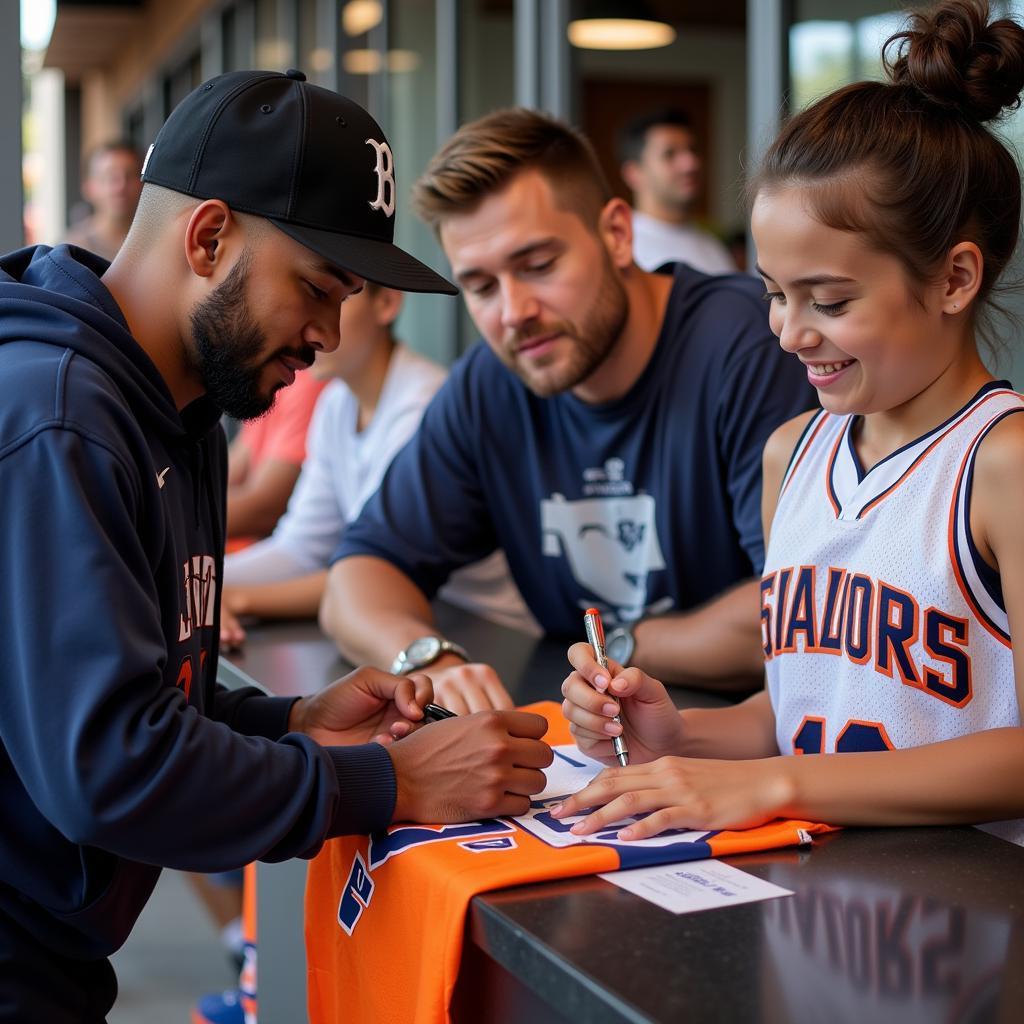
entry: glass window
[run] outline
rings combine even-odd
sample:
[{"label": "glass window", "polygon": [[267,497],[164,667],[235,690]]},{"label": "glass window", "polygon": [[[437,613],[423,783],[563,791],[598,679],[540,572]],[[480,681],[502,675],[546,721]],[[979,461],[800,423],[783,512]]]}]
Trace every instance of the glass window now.
[{"label": "glass window", "polygon": [[[410,187],[438,148],[436,11],[434,0],[397,0],[391,4],[387,28],[388,46],[382,58],[387,78],[385,108],[381,121],[393,148],[398,189],[395,231],[395,243],[444,274],[447,264],[433,233],[420,222],[411,210]],[[454,299],[445,296],[407,294],[396,332],[413,347],[439,362],[448,363],[456,353]]]},{"label": "glass window", "polygon": [[[843,5],[846,18],[837,20],[829,0],[797,0],[796,19],[789,32],[792,109],[797,110],[830,91],[855,81],[882,78],[881,47],[885,40],[905,24],[907,11],[894,9],[894,5],[876,0],[851,0]],[[1024,261],[1019,246],[1017,255],[1002,277],[1003,288],[997,287],[994,297],[1010,314],[1010,318],[995,313],[982,331],[996,342],[999,352],[993,360],[984,346],[980,348],[994,373],[1006,376],[1018,387],[1024,386],[1024,353],[1019,342],[1019,322],[1024,322],[1024,291],[1013,286],[1013,282],[1024,280]],[[1024,112],[1018,110],[1000,124],[998,131],[1019,154],[1024,143]],[[1007,13],[1019,19],[1024,18],[1024,0],[992,3],[993,17]]]}]

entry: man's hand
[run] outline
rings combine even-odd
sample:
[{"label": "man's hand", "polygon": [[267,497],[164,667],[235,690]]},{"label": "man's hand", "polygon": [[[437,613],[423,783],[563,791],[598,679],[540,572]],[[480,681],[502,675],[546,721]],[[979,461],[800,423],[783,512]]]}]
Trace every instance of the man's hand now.
[{"label": "man's hand", "polygon": [[394,821],[458,822],[498,816],[522,815],[530,808],[530,796],[542,791],[546,783],[542,770],[553,761],[552,751],[541,739],[548,727],[545,718],[527,712],[490,710],[431,724],[388,747],[398,781]]},{"label": "man's hand", "polygon": [[342,745],[364,743],[373,740],[383,743],[408,735],[423,718],[423,706],[434,698],[430,679],[421,673],[403,677],[393,676],[373,668],[364,667],[356,670],[317,693],[299,700],[293,705],[289,718],[289,731],[304,733],[323,745]]},{"label": "man's hand", "polygon": [[479,711],[494,709],[504,710],[514,708],[514,703],[493,667],[480,663],[466,663],[456,657],[447,657],[429,666],[437,703],[459,715],[466,715]]},{"label": "man's hand", "polygon": [[[683,741],[682,720],[663,684],[636,668],[622,669],[616,662],[610,662],[607,671],[599,665],[589,644],[578,643],[569,648],[569,659],[575,670],[564,680],[562,710],[580,750],[589,756],[608,764],[615,764],[615,757],[611,737],[619,735],[624,731],[631,765],[649,762],[665,755],[680,753]],[[612,720],[617,713],[622,725]]]},{"label": "man's hand", "polygon": [[220,646],[222,650],[231,651],[239,649],[246,639],[246,634],[234,612],[230,608],[226,595],[222,599],[220,617]]}]

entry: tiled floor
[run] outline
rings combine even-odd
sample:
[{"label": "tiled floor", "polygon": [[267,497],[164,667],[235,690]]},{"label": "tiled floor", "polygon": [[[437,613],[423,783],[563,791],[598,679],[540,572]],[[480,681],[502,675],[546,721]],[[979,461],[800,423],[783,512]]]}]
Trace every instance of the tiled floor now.
[{"label": "tiled floor", "polygon": [[119,996],[107,1024],[188,1024],[192,1007],[199,995],[233,986],[235,981],[219,939],[183,875],[173,871],[164,871],[153,895],[126,944],[113,959],[119,982]]}]

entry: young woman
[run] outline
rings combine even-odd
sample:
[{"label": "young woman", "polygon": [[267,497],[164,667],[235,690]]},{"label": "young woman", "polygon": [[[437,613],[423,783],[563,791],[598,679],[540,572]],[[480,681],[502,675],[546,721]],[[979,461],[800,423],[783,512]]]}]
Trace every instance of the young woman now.
[{"label": "young woman", "polygon": [[764,523],[769,539],[761,592],[761,634],[767,665],[767,690],[730,709],[676,711],[662,684],[635,669],[601,671],[585,644],[571,648],[564,707],[582,750],[610,763],[619,705],[631,755],[630,767],[609,769],[559,808],[561,818],[596,809],[572,829],[584,835],[630,815],[651,813],[619,834],[639,839],[670,827],[716,828],[754,826],[779,815],[853,825],[984,823],[1006,837],[1024,842],[1024,760],[1024,736],[1019,713],[1024,663],[1010,636],[1024,634],[1024,402],[1005,382],[994,381],[978,353],[977,331],[987,297],[1011,256],[1018,237],[1022,182],[1013,157],[985,125],[1018,103],[1024,80],[1024,29],[1007,19],[990,22],[987,2],[946,0],[888,41],[884,53],[889,82],[860,82],[829,95],[792,119],[770,149],[754,187],[752,225],[773,328],[784,348],[805,363],[824,410],[791,421],[771,437],[764,455]]}]

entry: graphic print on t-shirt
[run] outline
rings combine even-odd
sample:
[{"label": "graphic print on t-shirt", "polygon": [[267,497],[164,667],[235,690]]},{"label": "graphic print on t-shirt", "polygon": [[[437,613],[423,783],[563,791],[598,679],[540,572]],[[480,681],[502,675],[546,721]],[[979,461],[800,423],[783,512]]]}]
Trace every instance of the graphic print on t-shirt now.
[{"label": "graphic print on t-shirt", "polygon": [[657,533],[654,496],[635,492],[632,483],[624,478],[624,465],[622,459],[610,458],[601,467],[584,470],[584,499],[571,501],[559,492],[541,501],[542,553],[549,557],[564,557],[575,580],[589,592],[577,602],[582,609],[596,603],[609,622],[632,621],[646,614],[667,611],[672,605],[672,599],[666,596],[651,606],[647,606],[647,580],[650,573],[665,569],[666,565]]}]

